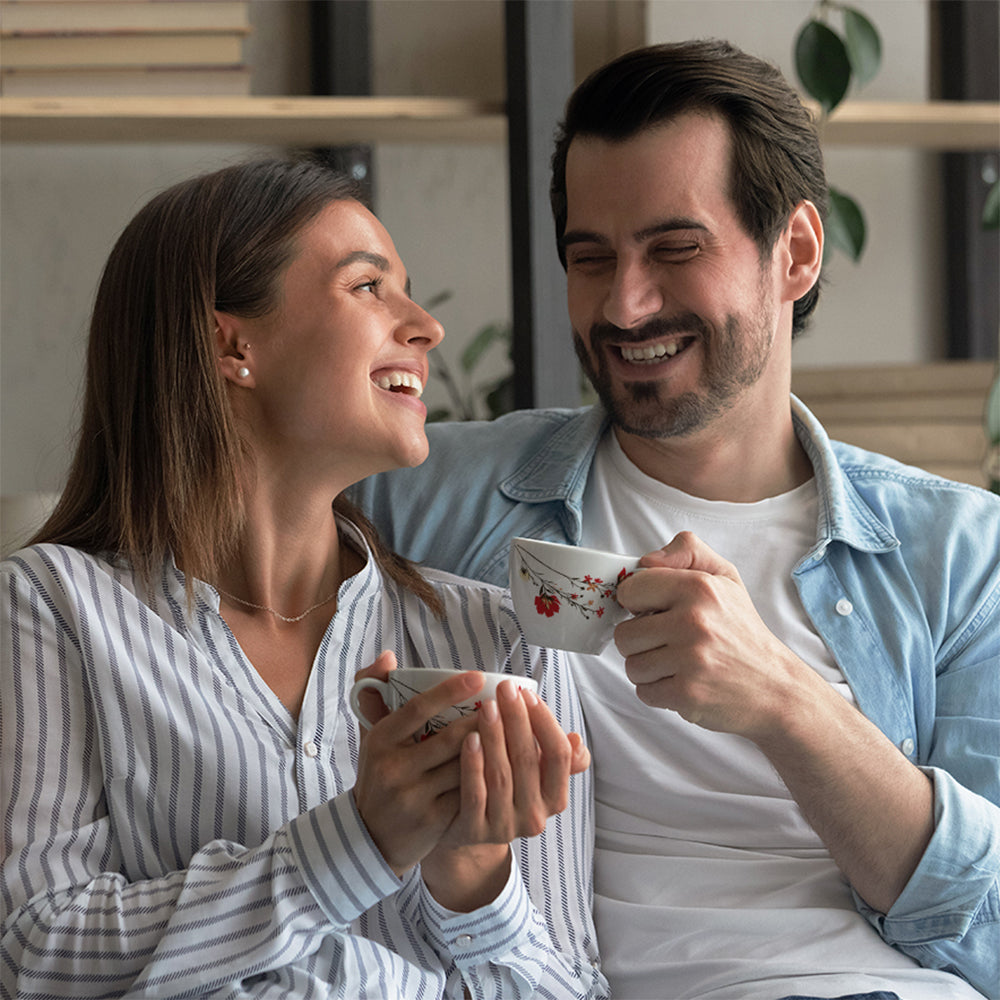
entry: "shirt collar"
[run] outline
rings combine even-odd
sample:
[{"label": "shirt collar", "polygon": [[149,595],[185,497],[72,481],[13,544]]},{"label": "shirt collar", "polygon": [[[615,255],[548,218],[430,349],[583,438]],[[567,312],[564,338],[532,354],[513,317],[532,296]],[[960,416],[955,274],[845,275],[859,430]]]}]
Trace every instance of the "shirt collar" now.
[{"label": "shirt collar", "polygon": [[500,492],[515,502],[534,503],[561,502],[565,530],[570,541],[577,544],[581,535],[583,494],[597,445],[610,422],[602,407],[596,405],[571,412],[568,418],[523,465],[499,484]]},{"label": "shirt collar", "polygon": [[[597,445],[610,422],[602,407],[596,405],[576,411],[510,476],[499,484],[500,492],[515,502],[533,503],[560,502],[567,536],[574,544],[580,540],[583,494]],[[793,394],[791,402],[795,431],[813,466],[820,501],[816,544],[806,558],[820,558],[831,541],[840,541],[862,551],[885,552],[898,547],[899,541],[890,528],[880,520],[856,489],[838,460],[826,431],[804,404]]]},{"label": "shirt collar", "polygon": [[794,394],[791,398],[793,421],[797,435],[813,466],[820,503],[817,531],[817,543],[806,558],[820,558],[831,541],[840,541],[858,550],[876,553],[889,551],[899,546],[899,539],[878,517],[860,494],[839,461],[827,433],[818,420]]}]

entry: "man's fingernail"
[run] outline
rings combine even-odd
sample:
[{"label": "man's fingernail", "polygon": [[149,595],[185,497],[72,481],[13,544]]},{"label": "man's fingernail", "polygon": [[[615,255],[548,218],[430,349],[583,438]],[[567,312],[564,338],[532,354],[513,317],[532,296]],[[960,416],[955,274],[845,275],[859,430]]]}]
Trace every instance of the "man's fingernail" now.
[{"label": "man's fingernail", "polygon": [[534,692],[527,688],[522,688],[521,693],[524,701],[529,707],[533,707],[538,703],[538,699]]},{"label": "man's fingernail", "polygon": [[498,717],[498,708],[496,702],[491,699],[483,702],[480,710],[482,715],[486,721],[491,723],[496,721]]},{"label": "man's fingernail", "polygon": [[512,680],[505,680],[498,685],[497,689],[498,695],[509,701],[515,700],[519,691]]}]

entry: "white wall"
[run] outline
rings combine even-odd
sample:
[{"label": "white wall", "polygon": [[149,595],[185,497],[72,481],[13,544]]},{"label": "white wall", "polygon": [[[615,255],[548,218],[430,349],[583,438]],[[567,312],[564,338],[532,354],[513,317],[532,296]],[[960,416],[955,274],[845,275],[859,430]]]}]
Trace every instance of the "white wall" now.
[{"label": "white wall", "polygon": [[[59,489],[70,454],[88,313],[102,263],[121,227],[150,195],[169,183],[246,155],[246,146],[3,144],[0,154],[0,493]],[[919,360],[938,355],[941,329],[938,198],[931,158],[898,151],[830,152],[828,173],[869,211],[870,246],[860,268],[838,260],[813,333],[797,347],[799,364],[824,364]],[[376,152],[376,207],[396,241],[419,301],[447,288],[455,297],[437,311],[449,334],[443,349],[453,360],[466,338],[484,323],[509,319],[510,288],[505,150],[499,145],[383,145]],[[445,94],[502,99],[503,83],[502,0],[374,0],[374,89],[379,94]],[[795,31],[812,7],[811,0],[649,0],[646,24],[651,41],[719,33],[786,68]],[[864,96],[920,99],[926,96],[927,0],[856,0],[880,27],[888,45],[883,70]],[[255,93],[305,93],[305,5],[299,0],[252,0],[256,32],[251,48]],[[587,59],[610,56],[621,42],[606,30],[626,5],[585,0],[584,14]],[[432,407],[444,399],[439,387],[430,387],[426,398]]]},{"label": "white wall", "polygon": [[[0,493],[5,495],[60,489],[71,454],[76,429],[89,313],[103,263],[123,226],[154,193],[173,183],[263,150],[241,145],[108,143],[41,144],[4,142],[0,144]],[[301,0],[251,0],[251,19],[254,29],[247,48],[255,93],[304,93],[303,67],[308,66],[305,30],[307,7]]]}]

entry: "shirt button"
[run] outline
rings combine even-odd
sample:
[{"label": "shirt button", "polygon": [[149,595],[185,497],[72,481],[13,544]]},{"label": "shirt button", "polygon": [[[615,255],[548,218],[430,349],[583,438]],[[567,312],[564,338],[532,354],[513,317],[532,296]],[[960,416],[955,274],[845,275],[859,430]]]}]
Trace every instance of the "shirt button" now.
[{"label": "shirt button", "polygon": [[310,758],[314,758],[318,756],[319,752],[319,748],[313,740],[309,739],[303,743],[303,750],[306,756]]},{"label": "shirt button", "polygon": [[849,616],[853,611],[853,605],[847,598],[842,598],[836,602],[835,609],[837,613],[842,616]]},{"label": "shirt button", "polygon": [[908,757],[914,753],[915,747],[915,741],[911,738],[907,737],[900,742],[900,749],[903,754]]},{"label": "shirt button", "polygon": [[466,948],[470,946],[473,942],[473,937],[468,934],[462,934],[457,937],[454,942],[457,947]]}]

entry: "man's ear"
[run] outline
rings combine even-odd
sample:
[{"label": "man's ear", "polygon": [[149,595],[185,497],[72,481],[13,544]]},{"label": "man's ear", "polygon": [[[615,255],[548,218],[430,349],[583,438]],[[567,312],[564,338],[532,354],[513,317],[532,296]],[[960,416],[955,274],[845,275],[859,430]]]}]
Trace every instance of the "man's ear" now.
[{"label": "man's ear", "polygon": [[251,387],[255,385],[252,359],[250,355],[251,345],[243,339],[242,323],[239,318],[230,314],[214,310],[217,355],[221,374],[229,381],[241,387]]},{"label": "man's ear", "polygon": [[795,301],[807,293],[819,278],[823,256],[824,234],[819,212],[811,201],[804,200],[795,207],[781,239],[786,246],[786,254],[782,259],[783,278],[786,284],[787,301]]}]

